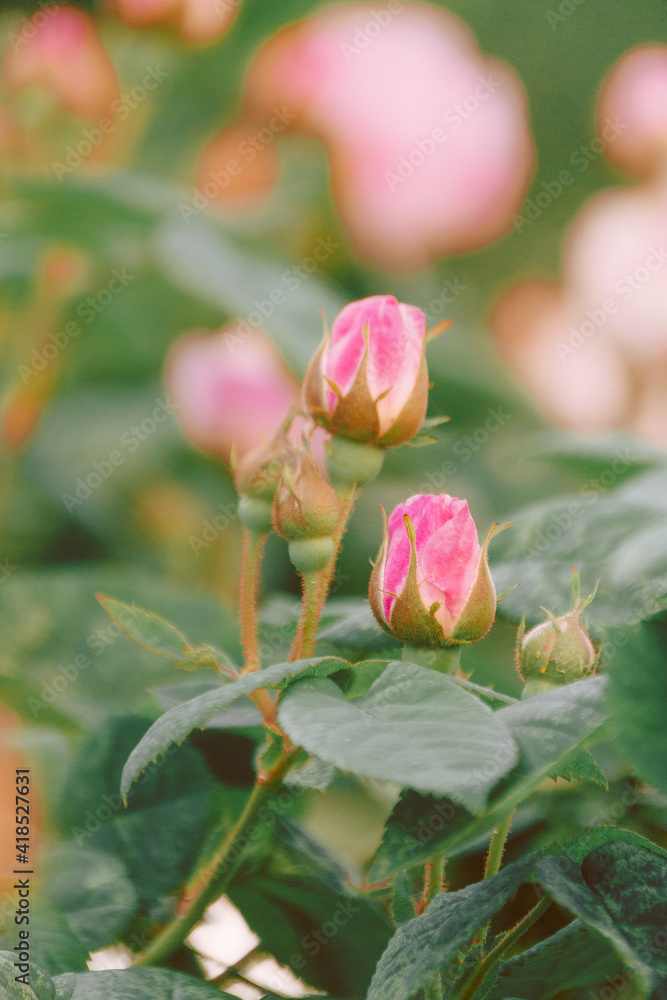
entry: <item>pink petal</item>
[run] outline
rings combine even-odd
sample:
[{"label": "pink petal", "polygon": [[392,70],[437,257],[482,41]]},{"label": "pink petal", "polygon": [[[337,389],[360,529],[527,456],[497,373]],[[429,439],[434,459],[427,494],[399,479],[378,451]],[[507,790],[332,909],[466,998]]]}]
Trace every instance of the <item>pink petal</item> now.
[{"label": "pink petal", "polygon": [[444,625],[447,618],[456,618],[464,607],[476,573],[481,552],[475,524],[469,512],[467,502],[445,495],[416,495],[397,507],[388,520],[389,544],[384,575],[384,590],[391,592],[384,597],[385,616],[389,619],[395,598],[390,594],[400,594],[407,579],[410,562],[410,545],[403,517],[409,513],[415,529],[418,584],[424,605],[428,610],[434,602],[442,605],[436,616]]}]

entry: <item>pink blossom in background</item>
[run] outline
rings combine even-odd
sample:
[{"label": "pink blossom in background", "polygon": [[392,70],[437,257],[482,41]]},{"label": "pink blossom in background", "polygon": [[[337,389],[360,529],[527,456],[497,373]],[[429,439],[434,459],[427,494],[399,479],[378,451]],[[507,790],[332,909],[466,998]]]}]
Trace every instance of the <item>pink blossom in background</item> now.
[{"label": "pink blossom in background", "polygon": [[558,423],[572,430],[594,433],[612,429],[621,423],[629,404],[629,380],[621,355],[603,334],[589,338],[576,334],[585,318],[572,307],[556,284],[542,281],[532,281],[516,285],[498,300],[491,316],[491,326],[503,358],[537,404]]},{"label": "pink blossom in background", "polygon": [[21,34],[22,43],[7,51],[3,65],[3,81],[10,90],[19,90],[32,86],[40,86],[47,90],[58,104],[80,117],[93,120],[110,114],[111,103],[119,97],[118,83],[113,66],[99,36],[94,19],[87,13],[74,6],[52,6],[46,13],[41,11],[33,17],[28,29]]},{"label": "pink blossom in background", "polygon": [[638,188],[605,192],[590,200],[576,219],[567,237],[564,254],[563,277],[568,296],[582,315],[591,314],[603,337],[617,342],[630,360],[640,363],[667,357],[667,179]]},{"label": "pink blossom in background", "polygon": [[235,18],[238,7],[238,0],[116,0],[115,7],[121,18],[134,27],[149,27],[157,25],[163,25],[171,28],[187,41],[202,44],[211,43],[227,31]]},{"label": "pink blossom in background", "polygon": [[608,120],[618,121],[622,127],[617,137],[606,145],[606,154],[611,161],[628,172],[639,175],[647,175],[659,168],[667,169],[667,45],[640,45],[627,51],[613,67],[604,84],[599,101],[598,116],[600,133]]},{"label": "pink blossom in background", "polygon": [[427,3],[388,4],[380,16],[373,4],[343,4],[326,10],[280,32],[263,47],[249,71],[246,104],[250,120],[264,121],[281,106],[294,115],[293,129],[320,137],[329,150],[335,200],[354,244],[361,254],[385,268],[419,268],[441,255],[482,247],[506,232],[526,190],[534,160],[525,96],[516,75],[504,64],[482,55],[468,29],[454,16]]},{"label": "pink blossom in background", "polygon": [[564,239],[561,286],[537,280],[520,283],[503,295],[494,308],[490,323],[502,355],[531,395],[555,421],[575,431],[593,432],[624,428],[658,446],[667,446],[667,157],[667,45],[631,48],[613,67],[602,89],[598,111],[599,124],[615,122],[615,139],[606,143],[605,154],[630,171],[650,174],[641,186],[607,190],[591,198],[578,213]]},{"label": "pink blossom in background", "polygon": [[185,433],[192,443],[203,451],[219,455],[228,461],[233,446],[239,458],[272,438],[295,400],[299,384],[266,336],[258,331],[248,338],[231,324],[214,334],[196,332],[186,335],[173,346],[167,362],[166,377],[169,395]]},{"label": "pink blossom in background", "polygon": [[437,495],[415,495],[395,508],[388,520],[388,547],[384,566],[383,581],[385,618],[389,621],[396,598],[403,590],[407,581],[411,555],[411,547],[404,519],[407,514],[413,523],[416,539],[417,577],[420,597],[427,613],[434,603],[440,604],[434,615],[446,633],[465,608],[482,556],[475,523],[469,511],[467,501],[441,494]]}]

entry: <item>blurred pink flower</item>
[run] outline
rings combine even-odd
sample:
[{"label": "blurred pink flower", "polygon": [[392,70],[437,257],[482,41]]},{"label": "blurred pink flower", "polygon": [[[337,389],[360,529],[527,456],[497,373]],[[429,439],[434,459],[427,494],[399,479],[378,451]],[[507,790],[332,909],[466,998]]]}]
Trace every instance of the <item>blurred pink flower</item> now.
[{"label": "blurred pink flower", "polygon": [[630,390],[628,374],[621,355],[603,333],[589,337],[581,331],[586,318],[572,307],[556,284],[543,281],[529,281],[515,286],[502,296],[495,306],[491,316],[491,326],[501,353],[511,369],[533,398],[556,422],[574,431],[599,432],[614,428],[622,422],[629,403]]},{"label": "blurred pink flower", "polygon": [[607,191],[590,200],[574,222],[565,244],[563,275],[568,295],[582,316],[588,316],[604,336],[617,341],[629,359],[640,362],[667,356],[667,184],[664,180],[641,188]]},{"label": "blurred pink flower", "polygon": [[644,175],[667,165],[667,45],[641,45],[627,51],[613,67],[603,86],[599,102],[598,114],[599,130],[602,135],[605,123],[611,120],[617,122],[623,127],[606,148],[606,154],[615,164],[633,174]]},{"label": "blurred pink flower", "polygon": [[373,4],[357,3],[334,6],[278,33],[260,51],[249,72],[246,104],[250,118],[264,121],[284,107],[294,116],[292,128],[321,137],[329,150],[335,199],[354,244],[363,255],[384,267],[418,268],[440,255],[482,247],[506,232],[525,192],[534,161],[525,96],[517,77],[506,65],[482,55],[465,25],[449,13],[419,1],[405,4],[392,0],[379,13]]},{"label": "blurred pink flower", "polygon": [[35,14],[17,38],[17,44],[6,53],[3,65],[3,79],[8,89],[17,90],[32,86],[40,86],[46,89],[58,104],[80,117],[94,120],[109,114],[111,105],[119,96],[118,82],[113,66],[99,36],[94,19],[88,14],[74,6],[53,6]]},{"label": "blurred pink flower", "polygon": [[228,30],[237,12],[238,0],[117,0],[115,5],[120,16],[129,24],[136,27],[148,27],[160,24],[172,28],[184,39],[191,42],[205,44],[214,41]]},{"label": "blurred pink flower", "polygon": [[233,323],[214,334],[196,332],[184,336],[172,348],[167,362],[166,377],[169,394],[186,435],[196,447],[228,460],[233,447],[239,458],[273,437],[296,398],[298,383],[283,361],[275,347],[263,333],[256,332],[248,339]]}]

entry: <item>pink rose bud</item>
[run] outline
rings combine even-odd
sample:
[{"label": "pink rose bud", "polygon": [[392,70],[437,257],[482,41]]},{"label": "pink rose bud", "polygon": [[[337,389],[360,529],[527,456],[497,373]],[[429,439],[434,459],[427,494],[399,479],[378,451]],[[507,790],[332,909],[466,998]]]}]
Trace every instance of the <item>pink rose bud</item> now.
[{"label": "pink rose bud", "polygon": [[189,334],[177,342],[170,352],[166,370],[168,391],[186,435],[196,447],[229,460],[232,448],[240,459],[252,449],[269,442],[279,428],[296,398],[299,385],[273,345],[265,335],[257,331],[248,336],[243,328],[231,324],[215,334],[201,333]]},{"label": "pink rose bud", "polygon": [[394,296],[373,296],[349,304],[341,311],[312,360],[304,380],[304,401],[314,418],[331,433],[358,442],[386,448],[406,443],[420,430],[426,412],[428,392],[428,377],[425,357],[426,319],[420,308],[398,302]]},{"label": "pink rose bud", "polygon": [[383,268],[416,269],[441,256],[485,246],[511,228],[512,214],[519,208],[532,172],[534,159],[526,99],[516,74],[506,65],[483,54],[465,24],[451,14],[427,3],[392,3],[379,8],[373,3],[334,4],[273,36],[260,51],[249,71],[245,102],[250,115],[269,123],[279,110],[288,112],[291,129],[319,137],[329,152],[334,197],[356,250]]},{"label": "pink rose bud", "polygon": [[120,95],[115,71],[98,34],[96,23],[90,15],[75,7],[54,5],[45,12],[39,11],[20,35],[21,43],[7,53],[3,67],[4,82],[12,91],[32,86],[40,86],[46,89],[58,104],[80,117],[94,120],[110,114],[111,105]]},{"label": "pink rose bud", "polygon": [[466,501],[441,494],[413,496],[394,510],[385,526],[385,537],[370,578],[369,599],[374,615],[383,629],[411,646],[448,646],[474,642],[486,635],[494,621],[496,609],[496,591],[490,574],[487,557],[488,544],[499,529],[494,524],[480,547],[476,526]]},{"label": "pink rose bud", "polygon": [[556,617],[548,613],[548,619],[525,634],[525,618],[518,631],[515,657],[518,672],[527,685],[529,695],[555,686],[580,680],[592,673],[597,665],[597,653],[582,620],[582,613],[594,599],[595,591],[586,598],[580,598],[580,583],[578,573],[574,569],[572,581],[572,608],[567,614]]},{"label": "pink rose bud", "polygon": [[598,109],[598,131],[605,144],[606,155],[617,165],[628,172],[642,176],[667,165],[667,45],[649,44],[632,48],[622,56],[612,69],[603,86]]},{"label": "pink rose bud", "polygon": [[323,476],[310,452],[304,449],[296,455],[293,465],[285,464],[274,496],[272,519],[275,532],[287,541],[333,536],[339,523],[341,512],[341,503],[330,482]]}]

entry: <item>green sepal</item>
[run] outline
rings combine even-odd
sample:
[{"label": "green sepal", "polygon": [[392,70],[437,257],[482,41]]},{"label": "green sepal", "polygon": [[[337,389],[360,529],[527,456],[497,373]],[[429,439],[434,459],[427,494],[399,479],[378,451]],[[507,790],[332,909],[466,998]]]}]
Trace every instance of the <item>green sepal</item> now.
[{"label": "green sepal", "polygon": [[457,620],[450,642],[454,644],[467,644],[477,641],[487,634],[494,622],[496,611],[496,593],[488,562],[488,547],[491,539],[511,525],[507,524],[500,526],[496,523],[489,528],[484,540],[476,576],[465,606]]},{"label": "green sepal", "polygon": [[394,601],[389,623],[393,634],[402,641],[412,646],[441,646],[446,644],[445,636],[442,626],[425,607],[420,594],[417,579],[417,562],[415,530],[410,516],[405,514],[404,521],[410,544],[410,563],[406,581],[401,592]]}]

